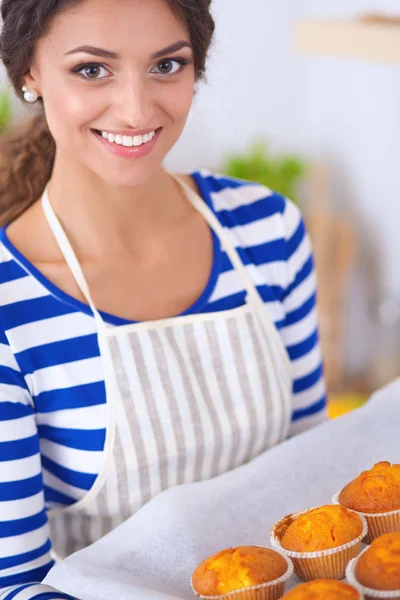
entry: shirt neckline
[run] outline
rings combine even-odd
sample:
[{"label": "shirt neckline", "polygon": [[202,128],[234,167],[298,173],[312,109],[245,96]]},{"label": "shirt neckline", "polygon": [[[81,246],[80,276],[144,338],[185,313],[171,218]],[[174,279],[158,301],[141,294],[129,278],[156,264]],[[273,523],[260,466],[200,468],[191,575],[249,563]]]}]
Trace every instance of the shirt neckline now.
[{"label": "shirt neckline", "polygon": [[[93,316],[91,309],[87,304],[73,297],[54,284],[35,267],[14,245],[7,236],[7,225],[0,229],[0,240],[14,258],[26,272],[39,282],[50,294],[66,304],[88,315]],[[221,246],[219,238],[211,228],[213,247],[213,262],[208,281],[203,291],[195,302],[187,309],[177,316],[183,316],[200,312],[203,307],[209,299],[215,288],[221,268]],[[98,311],[106,323],[114,325],[126,325],[138,323],[139,321],[131,320],[103,311]],[[190,173],[199,188],[200,195],[209,207],[211,203],[200,172]]]}]

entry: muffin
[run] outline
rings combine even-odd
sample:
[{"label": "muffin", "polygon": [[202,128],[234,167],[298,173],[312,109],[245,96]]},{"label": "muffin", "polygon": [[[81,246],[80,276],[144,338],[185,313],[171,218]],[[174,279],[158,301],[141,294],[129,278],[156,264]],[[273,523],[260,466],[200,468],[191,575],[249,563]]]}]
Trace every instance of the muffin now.
[{"label": "muffin", "polygon": [[392,465],[388,462],[379,462],[371,470],[362,472],[359,476],[343,488],[339,495],[339,500],[340,504],[358,512],[367,513],[382,513],[400,509],[400,464],[394,464]]},{"label": "muffin", "polygon": [[197,595],[206,598],[222,596],[226,594],[240,596],[249,600],[253,598],[269,600],[280,598],[284,591],[285,582],[294,571],[290,561],[272,549],[256,546],[241,546],[241,547],[225,549],[205,559],[194,571],[192,577],[192,588]]},{"label": "muffin", "polygon": [[369,599],[378,598],[385,598],[400,599],[400,532],[394,532],[382,536],[374,540],[368,548],[356,559],[351,562],[348,567],[347,574],[348,580]]},{"label": "muffin", "polygon": [[357,579],[362,585],[378,590],[400,590],[400,533],[398,532],[384,535],[373,541],[371,545],[359,559],[355,572]]},{"label": "muffin", "polygon": [[364,540],[368,543],[383,534],[400,530],[400,464],[391,464],[387,462],[379,462],[372,469],[363,472],[355,479],[345,486],[334,500],[344,506],[365,516],[368,524],[368,537]]},{"label": "muffin", "polygon": [[289,525],[281,541],[283,548],[293,551],[300,552],[312,552],[330,549],[349,543],[356,538],[362,533],[363,525],[358,516],[354,513],[339,505],[328,505],[313,509],[301,515]]},{"label": "muffin", "polygon": [[303,584],[293,589],[281,598],[284,600],[358,600],[362,599],[362,595],[353,587],[345,583],[334,580],[324,579],[320,579]]},{"label": "muffin", "polygon": [[364,517],[339,505],[329,505],[289,515],[277,523],[273,528],[271,534],[271,543],[276,550],[291,558],[293,562],[296,575],[303,581],[308,581],[321,578],[338,579],[343,579],[348,562],[360,552],[362,538],[367,534],[367,527]]}]

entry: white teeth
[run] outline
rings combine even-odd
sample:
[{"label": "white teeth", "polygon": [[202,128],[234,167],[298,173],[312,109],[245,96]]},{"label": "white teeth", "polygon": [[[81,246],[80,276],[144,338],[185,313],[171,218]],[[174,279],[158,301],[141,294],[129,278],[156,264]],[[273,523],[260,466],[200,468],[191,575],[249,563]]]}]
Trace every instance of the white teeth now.
[{"label": "white teeth", "polygon": [[125,136],[112,134],[105,131],[101,131],[102,137],[106,139],[110,142],[127,147],[131,147],[133,146],[137,147],[143,144],[147,143],[153,139],[155,135],[155,130],[147,134],[134,136]]},{"label": "white teeth", "polygon": [[133,143],[132,138],[131,136],[123,136],[123,140],[122,142],[123,146],[130,147],[132,147]]}]

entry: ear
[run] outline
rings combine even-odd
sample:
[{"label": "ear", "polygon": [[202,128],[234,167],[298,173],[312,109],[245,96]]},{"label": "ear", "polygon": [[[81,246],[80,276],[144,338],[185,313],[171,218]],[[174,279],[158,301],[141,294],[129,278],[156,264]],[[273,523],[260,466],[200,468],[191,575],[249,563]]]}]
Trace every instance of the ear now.
[{"label": "ear", "polygon": [[22,86],[26,86],[29,89],[36,91],[39,96],[41,95],[41,87],[39,74],[37,68],[33,65],[25,75],[22,80]]}]

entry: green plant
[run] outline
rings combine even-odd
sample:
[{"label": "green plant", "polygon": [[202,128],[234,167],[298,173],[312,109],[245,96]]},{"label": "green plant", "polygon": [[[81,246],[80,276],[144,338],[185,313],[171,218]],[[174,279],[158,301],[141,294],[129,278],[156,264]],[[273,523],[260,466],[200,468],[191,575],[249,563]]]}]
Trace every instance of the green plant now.
[{"label": "green plant", "polygon": [[9,124],[11,120],[12,112],[12,106],[10,94],[7,89],[4,88],[0,90],[0,134],[6,129]]},{"label": "green plant", "polygon": [[226,175],[237,178],[253,181],[264,185],[298,203],[298,185],[304,177],[306,173],[306,167],[304,162],[298,157],[289,155],[278,157],[272,157],[269,153],[267,147],[262,143],[255,143],[248,153],[242,154],[235,154],[228,156],[223,165],[223,171]]}]

